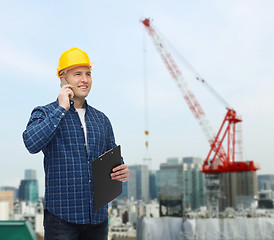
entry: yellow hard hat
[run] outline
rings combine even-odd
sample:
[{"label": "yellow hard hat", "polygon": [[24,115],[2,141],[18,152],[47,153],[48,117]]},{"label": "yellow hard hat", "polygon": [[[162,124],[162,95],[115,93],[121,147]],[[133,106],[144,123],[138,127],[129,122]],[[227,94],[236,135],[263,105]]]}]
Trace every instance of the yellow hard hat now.
[{"label": "yellow hard hat", "polygon": [[59,59],[58,67],[57,70],[57,74],[60,79],[60,71],[64,70],[68,68],[80,66],[89,66],[92,70],[92,65],[88,56],[87,53],[78,48],[74,47],[62,53]]}]

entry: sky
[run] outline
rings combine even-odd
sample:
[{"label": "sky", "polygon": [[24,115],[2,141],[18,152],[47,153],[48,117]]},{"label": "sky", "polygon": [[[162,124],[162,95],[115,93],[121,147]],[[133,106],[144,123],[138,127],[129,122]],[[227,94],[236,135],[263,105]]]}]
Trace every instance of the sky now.
[{"label": "sky", "polygon": [[[162,1],[150,0],[128,1],[130,0],[102,1],[81,0],[77,1],[27,1],[1,1],[0,18],[0,63],[2,94],[0,153],[0,186],[13,186],[18,187],[26,169],[36,169],[42,196],[44,190],[43,153],[32,155],[25,149],[22,139],[22,134],[34,107],[44,105],[56,100],[60,89],[56,72],[59,56],[66,50],[72,47],[77,47],[87,52],[91,59],[96,65],[92,72],[93,86],[87,100],[90,105],[105,113],[111,121],[116,139],[116,143],[121,145],[123,159],[128,165],[139,164],[148,164],[151,169],[159,170],[159,165],[171,157],[182,157],[193,156],[205,159],[209,150],[209,144],[198,123],[189,109],[174,81],[167,70],[140,20],[149,17],[154,25],[168,42],[167,46],[174,57],[178,51],[242,118],[243,160],[253,160],[261,167],[257,174],[274,174],[274,168],[274,120],[273,104],[274,100],[274,58],[274,17],[273,12],[274,2],[269,0],[233,0],[229,1],[211,0],[206,1],[200,0],[192,1],[180,0]],[[217,132],[226,113],[226,108],[220,101],[211,95],[203,85],[192,78],[178,57],[176,61],[185,77],[187,83],[202,107],[215,132]],[[146,138],[143,130],[149,130],[149,149],[145,147]],[[145,78],[147,86],[147,102],[145,102]],[[149,157],[152,161],[143,161]]]}]

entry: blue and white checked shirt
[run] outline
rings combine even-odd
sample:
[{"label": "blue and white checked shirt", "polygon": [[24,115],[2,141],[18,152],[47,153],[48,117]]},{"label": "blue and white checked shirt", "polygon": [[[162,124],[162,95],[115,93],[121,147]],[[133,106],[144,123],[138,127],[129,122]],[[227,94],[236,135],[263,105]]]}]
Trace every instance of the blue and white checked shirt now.
[{"label": "blue and white checked shirt", "polygon": [[83,129],[81,125],[80,119],[72,101],[70,109],[67,111],[58,105],[58,100],[45,106],[35,108],[32,113],[26,129],[23,133],[23,139],[26,147],[30,153],[37,153],[42,150],[44,154],[45,187],[45,199],[44,208],[48,210],[55,215],[67,221],[80,224],[88,224],[86,223],[99,224],[108,218],[108,209],[107,205],[97,211],[95,210],[91,162],[103,153],[116,146],[113,132],[111,124],[108,118],[101,112],[90,106],[85,102],[86,113],[85,117],[87,132],[87,146],[85,143],[85,138]]}]

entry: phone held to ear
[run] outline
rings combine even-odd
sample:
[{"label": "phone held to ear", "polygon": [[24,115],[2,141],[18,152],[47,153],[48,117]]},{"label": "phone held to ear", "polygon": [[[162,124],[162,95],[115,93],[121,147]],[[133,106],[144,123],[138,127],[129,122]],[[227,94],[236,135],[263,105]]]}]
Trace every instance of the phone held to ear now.
[{"label": "phone held to ear", "polygon": [[61,88],[65,85],[69,84],[68,83],[65,78],[62,78],[60,86],[61,86]]}]

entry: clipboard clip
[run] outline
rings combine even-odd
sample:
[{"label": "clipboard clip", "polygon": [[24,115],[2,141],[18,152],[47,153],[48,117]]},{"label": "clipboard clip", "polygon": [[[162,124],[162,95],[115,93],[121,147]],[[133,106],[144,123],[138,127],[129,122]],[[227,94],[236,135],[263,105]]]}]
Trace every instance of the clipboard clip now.
[{"label": "clipboard clip", "polygon": [[100,158],[101,162],[103,160],[102,157],[103,156],[107,153],[111,151],[111,154],[113,154],[113,149],[110,149],[110,150],[100,155],[98,158]]}]

